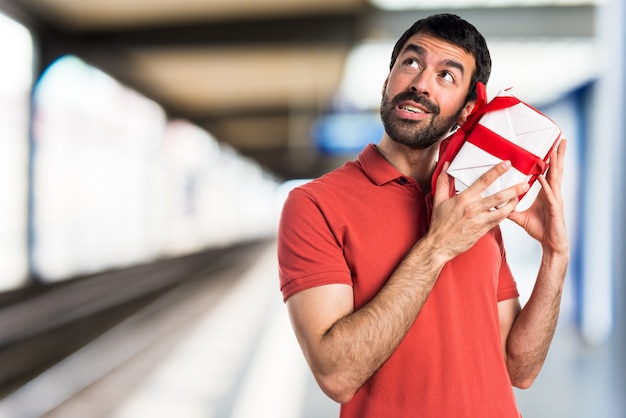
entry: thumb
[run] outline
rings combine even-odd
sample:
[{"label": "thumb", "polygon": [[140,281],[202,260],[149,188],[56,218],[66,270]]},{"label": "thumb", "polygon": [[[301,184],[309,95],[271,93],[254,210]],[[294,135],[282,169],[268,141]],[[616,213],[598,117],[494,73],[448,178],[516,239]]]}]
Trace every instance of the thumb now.
[{"label": "thumb", "polygon": [[528,211],[518,212],[517,210],[513,210],[508,216],[508,219],[515,223],[516,224],[523,227],[526,217],[526,212]]}]

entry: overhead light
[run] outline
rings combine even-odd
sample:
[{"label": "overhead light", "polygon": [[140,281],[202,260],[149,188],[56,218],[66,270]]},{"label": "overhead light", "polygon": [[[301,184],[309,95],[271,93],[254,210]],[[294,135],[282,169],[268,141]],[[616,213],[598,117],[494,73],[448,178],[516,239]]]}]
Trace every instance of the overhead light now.
[{"label": "overhead light", "polygon": [[377,109],[380,103],[382,89],[389,71],[389,65],[393,43],[388,41],[372,42],[366,41],[352,49],[346,60],[343,76],[334,103],[335,110],[348,111],[364,111]]},{"label": "overhead light", "polygon": [[597,5],[600,0],[440,0],[436,3],[430,0],[369,0],[373,5],[384,10],[407,10],[430,9],[436,8],[438,9],[455,8],[506,7],[554,6]]}]

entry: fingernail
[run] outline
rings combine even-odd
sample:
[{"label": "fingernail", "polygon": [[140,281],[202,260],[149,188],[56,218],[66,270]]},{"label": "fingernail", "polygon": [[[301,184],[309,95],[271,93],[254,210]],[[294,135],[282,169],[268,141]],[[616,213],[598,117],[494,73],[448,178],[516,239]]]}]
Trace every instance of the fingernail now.
[{"label": "fingernail", "polygon": [[505,168],[509,168],[511,166],[511,162],[507,160],[506,160],[502,162],[502,166]]}]

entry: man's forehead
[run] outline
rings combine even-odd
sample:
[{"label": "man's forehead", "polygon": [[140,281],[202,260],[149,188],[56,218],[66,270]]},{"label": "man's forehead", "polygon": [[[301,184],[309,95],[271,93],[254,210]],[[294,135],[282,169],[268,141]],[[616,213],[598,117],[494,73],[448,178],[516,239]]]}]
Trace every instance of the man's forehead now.
[{"label": "man's forehead", "polygon": [[401,50],[400,54],[406,53],[408,51],[420,52],[424,54],[433,53],[444,56],[448,58],[456,60],[464,64],[466,68],[472,71],[475,69],[476,61],[474,55],[461,47],[450,42],[450,41],[426,34],[415,34],[406,41]]}]

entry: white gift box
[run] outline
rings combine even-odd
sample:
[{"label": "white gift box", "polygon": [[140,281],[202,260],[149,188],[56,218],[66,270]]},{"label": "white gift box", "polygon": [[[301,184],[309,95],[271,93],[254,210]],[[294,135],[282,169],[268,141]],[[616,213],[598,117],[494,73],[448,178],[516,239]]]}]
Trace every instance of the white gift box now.
[{"label": "white gift box", "polygon": [[[550,153],[561,137],[561,130],[553,121],[533,108],[515,98],[506,91],[502,91],[495,97],[508,97],[509,106],[491,111],[487,110],[467,134],[464,142],[448,168],[448,174],[454,177],[456,192],[461,192],[471,185],[484,173],[505,159],[511,160],[512,167],[487,188],[483,194],[486,197],[506,188],[527,181],[532,187],[538,175],[543,174],[547,169],[547,161]],[[530,206],[540,185],[536,182],[536,187],[524,196],[518,205],[518,210]],[[490,102],[484,106],[489,109]]]}]

